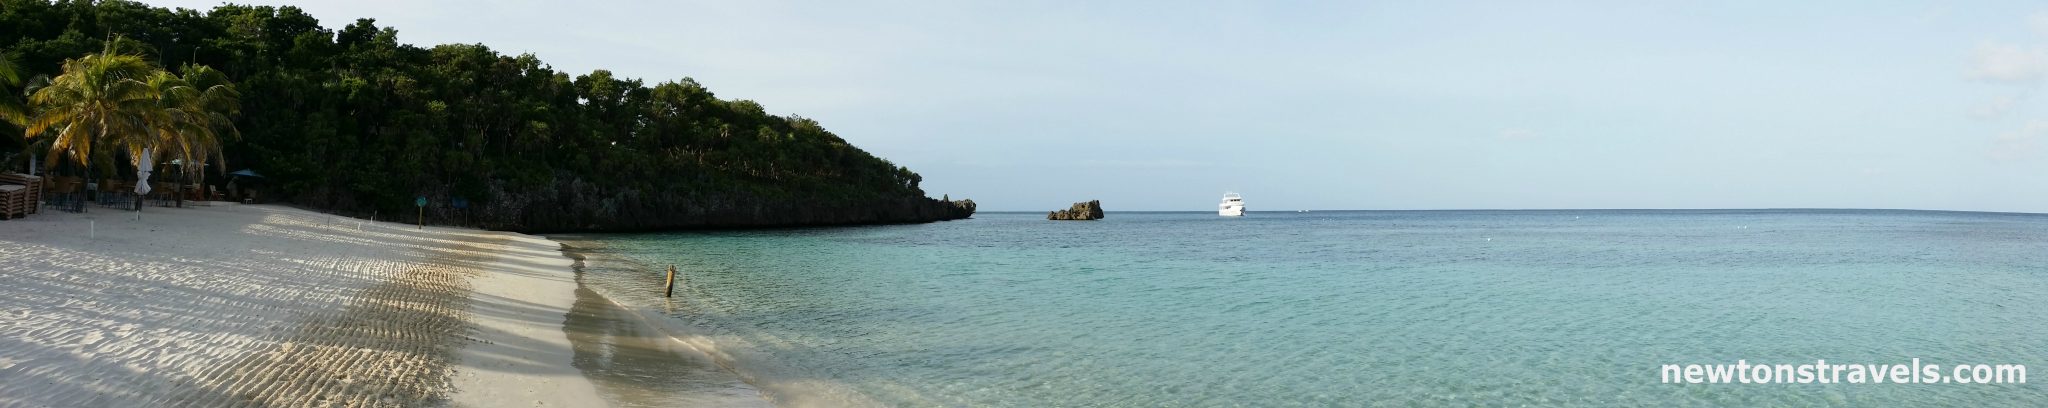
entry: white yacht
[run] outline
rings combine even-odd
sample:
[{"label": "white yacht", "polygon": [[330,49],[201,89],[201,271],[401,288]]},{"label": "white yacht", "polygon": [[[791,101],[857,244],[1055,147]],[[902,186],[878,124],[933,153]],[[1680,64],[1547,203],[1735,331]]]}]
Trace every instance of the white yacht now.
[{"label": "white yacht", "polygon": [[1225,216],[1240,217],[1245,215],[1245,205],[1240,195],[1236,193],[1226,192],[1219,206],[1219,216]]}]

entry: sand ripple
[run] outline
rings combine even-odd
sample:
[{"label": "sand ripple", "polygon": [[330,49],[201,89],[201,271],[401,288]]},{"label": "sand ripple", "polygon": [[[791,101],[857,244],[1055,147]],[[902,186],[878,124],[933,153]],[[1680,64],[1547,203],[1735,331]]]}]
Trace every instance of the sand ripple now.
[{"label": "sand ripple", "polygon": [[470,282],[486,254],[472,245],[487,245],[494,237],[366,226],[360,231],[354,221],[289,209],[234,206],[160,211],[139,222],[128,213],[47,216],[0,224],[0,406],[226,406],[349,407],[437,405],[445,402],[454,358],[469,328]]}]

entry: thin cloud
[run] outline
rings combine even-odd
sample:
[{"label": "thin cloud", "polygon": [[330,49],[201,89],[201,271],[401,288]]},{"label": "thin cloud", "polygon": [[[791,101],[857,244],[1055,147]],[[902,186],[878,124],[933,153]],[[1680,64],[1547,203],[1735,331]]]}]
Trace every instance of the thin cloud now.
[{"label": "thin cloud", "polygon": [[2012,111],[2020,102],[2026,99],[2026,95],[2007,95],[1993,98],[1992,100],[1972,108],[1968,114],[1972,118],[1983,120],[1989,120],[2002,118]]},{"label": "thin cloud", "polygon": [[1986,43],[1978,46],[1974,53],[1968,77],[1973,79],[1997,82],[2034,82],[2048,74],[2048,50],[2038,46],[2026,46],[2011,44]]},{"label": "thin cloud", "polygon": [[2048,121],[2038,120],[2030,120],[2025,126],[2019,129],[2002,133],[1993,139],[1991,150],[1988,154],[1995,160],[2008,161],[2032,159],[2040,156],[2043,140],[2048,138]]},{"label": "thin cloud", "polygon": [[1177,159],[1094,159],[1090,160],[1068,161],[1051,160],[1047,161],[972,160],[956,160],[951,164],[966,167],[995,168],[1086,168],[1109,169],[1177,169],[1211,167],[1219,167],[1214,163]]},{"label": "thin cloud", "polygon": [[1538,137],[1538,134],[1532,130],[1519,128],[1511,128],[1500,131],[1499,137],[1504,140],[1519,141],[1532,140]]},{"label": "thin cloud", "polygon": [[2037,12],[2029,16],[2028,23],[2031,29],[2037,34],[2048,38],[2048,11],[2041,12]]},{"label": "thin cloud", "polygon": [[[2041,44],[2008,44],[1987,42],[1979,45],[1975,51],[1968,76],[1973,79],[2003,83],[2021,88],[2020,94],[1999,97],[1972,109],[1970,115],[1974,118],[1990,120],[2003,117],[2016,108],[2044,76],[2048,76],[2048,47]],[[1996,161],[2028,160],[2040,156],[2044,139],[2048,139],[2048,120],[2028,119],[2024,125],[2017,129],[2000,133],[1991,139],[1987,156]],[[2048,12],[2037,12],[2026,18],[2026,24],[2036,33],[2048,39]]]},{"label": "thin cloud", "polygon": [[1083,167],[1112,168],[1141,169],[1163,169],[1208,167],[1211,163],[1177,159],[1143,159],[1139,160],[1088,160],[1077,163]]}]

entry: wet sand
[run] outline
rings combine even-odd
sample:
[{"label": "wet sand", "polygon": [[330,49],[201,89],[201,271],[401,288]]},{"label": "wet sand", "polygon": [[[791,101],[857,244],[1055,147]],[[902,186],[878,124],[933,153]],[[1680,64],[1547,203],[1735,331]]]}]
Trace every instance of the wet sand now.
[{"label": "wet sand", "polygon": [[708,356],[691,348],[657,329],[640,315],[619,305],[584,284],[580,260],[577,264],[576,300],[569,312],[563,328],[574,346],[574,366],[596,385],[612,407],[668,407],[689,406],[718,407],[768,407],[773,406],[760,392],[717,364]]}]

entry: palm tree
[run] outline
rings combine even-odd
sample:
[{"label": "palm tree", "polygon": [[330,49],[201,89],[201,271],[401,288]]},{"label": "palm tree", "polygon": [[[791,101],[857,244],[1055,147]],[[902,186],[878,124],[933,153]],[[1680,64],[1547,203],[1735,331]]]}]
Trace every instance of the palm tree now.
[{"label": "palm tree", "polygon": [[[15,127],[0,126],[0,131],[17,131],[28,125],[32,112],[25,96],[47,85],[50,79],[44,75],[29,75],[20,69],[5,50],[0,50],[0,125],[14,125]],[[36,167],[33,152],[40,148],[48,148],[48,140],[39,142],[27,140],[26,134],[22,132],[23,137],[5,137],[11,139],[7,145],[22,143],[22,156],[27,156],[28,167],[32,170]],[[16,134],[6,134],[12,136]]]},{"label": "palm tree", "polygon": [[13,88],[21,85],[21,78],[17,68],[8,54],[4,50],[0,50],[0,120],[18,124],[25,123],[27,118],[26,106],[17,99],[12,91]]},{"label": "palm tree", "polygon": [[[223,74],[204,65],[186,65],[183,76],[173,76],[161,71],[149,81],[159,94],[159,107],[164,110],[158,120],[159,144],[165,148],[165,153],[186,163],[217,163],[216,170],[224,173],[226,166],[221,141],[239,136],[231,117],[239,113],[239,94]],[[202,168],[186,169],[188,174],[201,175]]]},{"label": "palm tree", "polygon": [[[202,131],[186,138],[183,144],[191,145],[194,152],[211,152],[204,157],[195,157],[198,163],[214,162],[217,173],[225,174],[227,168],[226,157],[222,148],[222,141],[238,139],[240,134],[233,122],[233,117],[240,114],[239,93],[226,75],[205,65],[188,64],[184,67],[181,79],[197,93],[197,99],[193,105],[197,108],[191,117],[196,128]],[[193,171],[202,183],[205,179],[203,171]]]},{"label": "palm tree", "polygon": [[129,145],[131,157],[141,157],[144,148],[156,148],[156,153],[181,162],[181,177],[191,176],[203,181],[203,166],[212,161],[222,161],[217,168],[224,173],[225,165],[221,152],[221,134],[236,135],[230,116],[238,112],[238,95],[222,74],[207,67],[194,65],[185,67],[186,75],[179,77],[163,71],[156,72],[147,82],[158,96],[157,109],[146,115],[156,138],[147,146]]},{"label": "palm tree", "polygon": [[[4,49],[0,51],[0,131],[12,131],[17,129],[6,124],[19,125],[26,125],[28,112],[27,107],[18,96],[16,89],[22,85],[22,78],[18,69]],[[12,140],[0,146],[14,146],[22,138],[8,138]],[[23,153],[28,151],[25,147]]]},{"label": "palm tree", "polygon": [[48,133],[51,141],[45,166],[53,166],[68,157],[83,166],[89,166],[96,144],[109,143],[136,151],[153,146],[152,121],[159,119],[158,94],[146,81],[157,69],[139,56],[103,52],[68,60],[63,65],[62,74],[30,96],[30,103],[35,109],[26,127],[26,134],[32,137]]},{"label": "palm tree", "polygon": [[221,155],[220,135],[237,136],[230,117],[238,112],[239,96],[223,74],[204,66],[188,65],[184,77],[172,75],[137,55],[119,51],[120,39],[109,40],[101,53],[65,61],[61,74],[47,85],[34,91],[29,100],[33,113],[26,122],[26,136],[48,135],[48,166],[54,166],[67,156],[90,170],[90,162],[107,154],[94,146],[107,146],[124,151],[138,166],[144,157],[165,156],[183,161],[188,173],[197,170],[189,163],[204,163]]}]

